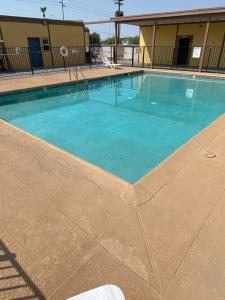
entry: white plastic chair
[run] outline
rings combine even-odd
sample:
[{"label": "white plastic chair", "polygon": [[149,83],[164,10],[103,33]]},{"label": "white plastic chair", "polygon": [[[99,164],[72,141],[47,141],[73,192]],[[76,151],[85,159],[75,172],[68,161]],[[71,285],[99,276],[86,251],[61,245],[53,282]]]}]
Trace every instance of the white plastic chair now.
[{"label": "white plastic chair", "polygon": [[111,69],[120,68],[121,64],[115,64],[112,60],[112,62],[109,61],[107,57],[103,54],[100,54],[100,56],[105,67],[110,67]]},{"label": "white plastic chair", "polygon": [[76,296],[72,297],[66,300],[126,300],[124,295],[121,289],[118,287],[114,285],[105,285],[99,287],[83,293]]}]

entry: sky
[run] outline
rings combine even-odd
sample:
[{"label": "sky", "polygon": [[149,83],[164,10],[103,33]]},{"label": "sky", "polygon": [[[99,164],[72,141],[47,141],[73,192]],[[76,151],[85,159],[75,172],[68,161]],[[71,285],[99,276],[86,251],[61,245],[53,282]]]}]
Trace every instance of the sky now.
[{"label": "sky", "polygon": [[[178,10],[201,8],[221,6],[225,6],[225,0],[169,0],[140,0],[136,1],[132,0],[124,0],[124,5],[123,7],[124,15],[128,15],[145,13],[164,12]],[[65,4],[64,13],[65,11],[65,19],[74,20],[94,21],[95,20],[106,20],[113,16],[116,8],[113,0],[63,0]],[[62,14],[60,0],[0,0],[0,15],[12,15],[32,17],[41,17],[40,6],[47,6],[47,18],[62,19]],[[102,24],[100,25],[93,25],[89,26],[91,32],[95,31],[100,33],[100,34],[103,39],[114,34],[114,28],[113,24]],[[133,36],[138,34],[138,27],[122,25],[121,36]]]}]

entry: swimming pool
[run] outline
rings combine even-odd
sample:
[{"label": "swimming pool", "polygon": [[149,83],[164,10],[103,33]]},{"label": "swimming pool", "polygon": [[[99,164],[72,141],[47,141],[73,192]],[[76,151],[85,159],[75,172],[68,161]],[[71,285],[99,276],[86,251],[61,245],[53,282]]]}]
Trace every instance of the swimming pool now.
[{"label": "swimming pool", "polygon": [[225,112],[225,82],[221,80],[160,75],[146,72],[91,81],[87,83],[72,84],[0,96],[0,117],[22,129],[110,172],[133,184],[158,165],[178,148]]}]

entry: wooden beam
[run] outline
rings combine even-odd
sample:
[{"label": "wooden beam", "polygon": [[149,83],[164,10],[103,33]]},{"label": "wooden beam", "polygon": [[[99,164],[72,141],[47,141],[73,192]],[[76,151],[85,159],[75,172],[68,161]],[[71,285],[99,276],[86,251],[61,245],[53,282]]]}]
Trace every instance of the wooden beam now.
[{"label": "wooden beam", "polygon": [[151,55],[151,68],[153,68],[154,56],[155,46],[156,32],[156,24],[153,25],[152,40]]},{"label": "wooden beam", "polygon": [[210,20],[208,20],[208,22],[206,24],[205,34],[204,37],[202,49],[200,58],[199,67],[198,71],[201,72],[202,70],[203,63],[205,52],[207,42],[208,36],[210,25]]}]

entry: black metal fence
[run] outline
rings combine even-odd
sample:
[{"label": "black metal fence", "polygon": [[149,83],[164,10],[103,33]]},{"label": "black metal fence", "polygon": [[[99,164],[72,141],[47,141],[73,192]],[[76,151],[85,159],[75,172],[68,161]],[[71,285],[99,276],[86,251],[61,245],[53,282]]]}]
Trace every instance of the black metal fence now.
[{"label": "black metal fence", "polygon": [[[143,67],[161,68],[174,69],[195,70],[199,69],[202,46],[183,47],[163,46],[156,46],[153,50],[151,46],[129,46],[119,45],[116,51],[114,46],[100,46],[102,47],[94,46],[90,47],[92,63],[101,63],[100,53],[102,53],[111,60],[126,66]],[[208,46],[205,50],[202,66],[202,71],[212,71],[225,72],[225,47],[217,46]],[[115,55],[116,52],[117,57]]]},{"label": "black metal fence", "polygon": [[[162,46],[156,46],[153,50],[151,46],[130,46],[119,45],[116,50],[113,45],[105,46],[95,46],[93,45],[87,48],[75,46],[67,47],[68,51],[68,55],[64,57],[60,52],[60,48],[54,48],[46,51],[34,48],[10,48],[0,49],[0,77],[19,75],[43,73],[44,72],[66,71],[68,67],[77,66],[102,66],[101,53],[110,60],[119,63],[125,66],[175,69],[192,70],[199,70],[200,58],[202,49],[201,46],[184,47]],[[225,72],[225,47],[217,46],[207,46],[204,54],[202,66],[202,71]]]},{"label": "black metal fence", "polygon": [[10,48],[0,49],[0,77],[6,76],[19,75],[34,74],[46,72],[62,71],[66,71],[68,67],[73,66],[78,66],[86,65],[89,60],[87,54],[84,47],[73,46],[75,47],[67,47],[68,51],[68,55],[66,56],[61,55],[60,48],[53,48],[47,51],[35,48]]}]

